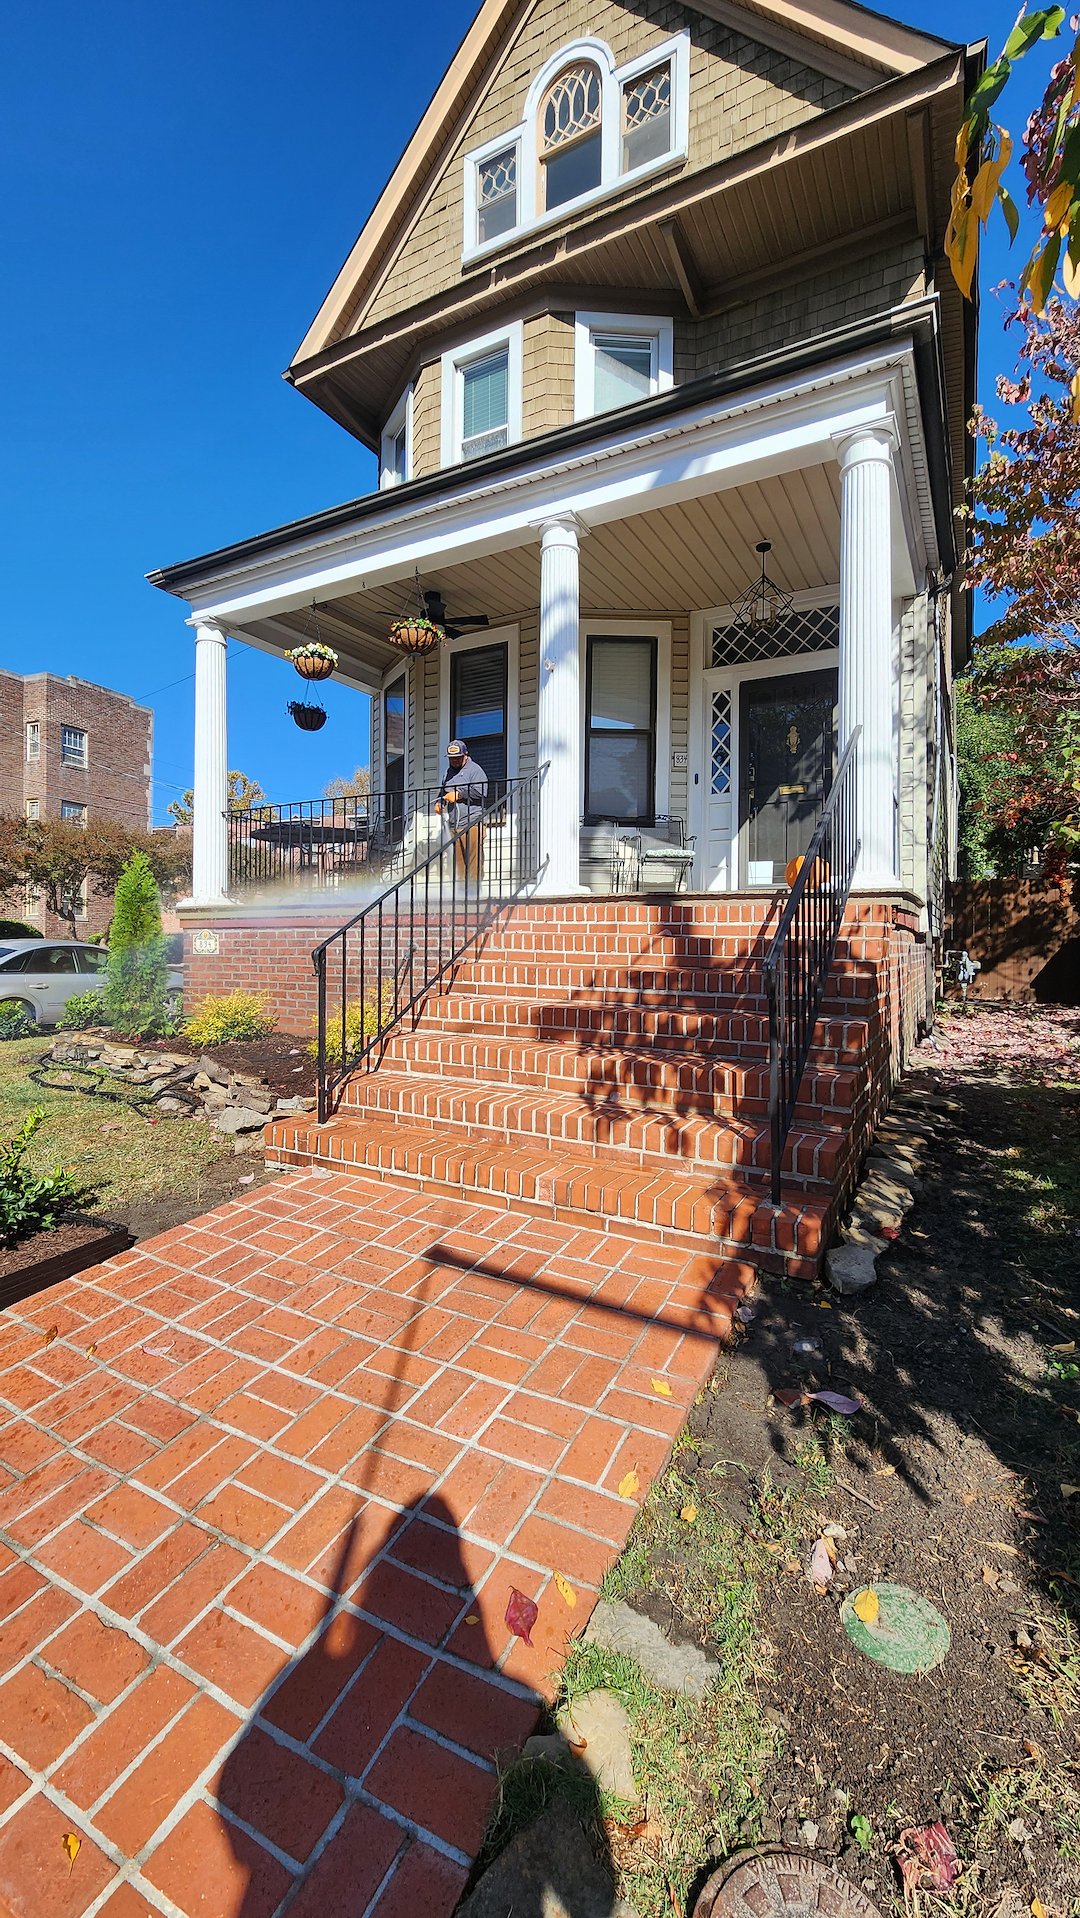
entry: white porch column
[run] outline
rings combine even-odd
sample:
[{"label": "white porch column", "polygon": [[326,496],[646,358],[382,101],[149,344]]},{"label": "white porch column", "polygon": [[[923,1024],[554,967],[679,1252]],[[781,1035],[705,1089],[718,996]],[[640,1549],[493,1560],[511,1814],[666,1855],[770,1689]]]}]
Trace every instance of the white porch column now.
[{"label": "white porch column", "polygon": [[581,893],[580,875],[581,759],[581,728],[579,664],[579,529],[575,516],[567,515],[541,521],[538,728],[540,893],[547,896]]},{"label": "white porch column", "polygon": [[228,868],[226,697],[226,634],[213,625],[193,620],[195,631],[195,687],[192,874],[192,902],[196,905],[220,904],[227,898]]},{"label": "white porch column", "polygon": [[893,720],[892,455],[896,436],[890,427],[873,427],[843,437],[837,442],[841,477],[840,584],[839,743],[842,750],[856,725],[862,727],[858,749],[858,808],[862,847],[855,883],[863,887],[895,887],[898,881],[896,811],[898,771]]}]

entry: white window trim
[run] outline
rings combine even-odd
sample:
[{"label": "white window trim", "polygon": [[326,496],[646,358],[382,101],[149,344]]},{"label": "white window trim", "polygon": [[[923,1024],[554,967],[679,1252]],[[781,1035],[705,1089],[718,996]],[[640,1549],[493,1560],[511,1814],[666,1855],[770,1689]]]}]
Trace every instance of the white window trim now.
[{"label": "white window trim", "polygon": [[[379,489],[384,490],[408,481],[413,477],[413,384],[410,382],[385,424],[381,436]],[[403,480],[399,480],[394,473],[391,465],[394,443],[401,431],[403,424],[405,429],[405,471]]]},{"label": "white window trim", "polygon": [[587,672],[587,645],[589,637],[652,638],[656,639],[656,719],[654,816],[669,815],[671,758],[671,667],[672,633],[671,623],[663,620],[590,619],[579,624],[580,735],[579,812],[584,817],[586,793],[586,744],[588,721],[586,702]]},{"label": "white window trim", "polygon": [[24,801],[24,816],[28,822],[36,822],[40,820],[40,797],[30,797]]},{"label": "white window trim", "polygon": [[514,624],[501,627],[483,629],[447,643],[439,652],[439,778],[445,759],[445,747],[450,738],[450,664],[452,655],[489,646],[505,644],[507,648],[507,778],[514,779],[519,774],[519,626]]},{"label": "white window trim", "polygon": [[652,390],[653,394],[669,391],[673,384],[673,321],[670,317],[593,312],[577,312],[575,316],[575,420],[593,417],[596,411],[594,404],[595,355],[593,335],[596,331],[638,335],[656,340],[656,366]]},{"label": "white window trim", "polygon": [[411,664],[407,659],[404,664],[395,662],[383,675],[378,692],[374,697],[378,700],[378,737],[379,741],[376,790],[384,793],[386,789],[386,751],[384,703],[385,696],[399,681],[403,682],[405,697],[405,717],[404,740],[405,775],[404,784],[406,790],[410,790],[410,731],[412,688],[412,675]]},{"label": "white window trim", "polygon": [[[685,30],[617,69],[608,45],[595,37],[583,37],[564,46],[546,60],[530,84],[522,121],[464,156],[464,225],[462,263],[466,266],[535,231],[541,230],[686,160],[689,150],[690,32]],[[539,207],[540,154],[537,128],[540,105],[549,86],[563,68],[584,59],[599,67],[602,87],[601,184],[549,211]],[[621,93],[623,86],[668,59],[672,70],[671,145],[668,152],[629,170],[620,172],[622,143]],[[518,151],[518,225],[484,243],[479,242],[477,184],[479,163],[515,143]]]},{"label": "white window trim", "polygon": [[[60,731],[60,764],[74,770],[87,770],[89,766],[89,734],[87,729],[64,723]],[[76,760],[65,754],[64,738],[66,733],[78,733],[83,741],[82,756]]]},{"label": "white window trim", "polygon": [[464,369],[472,362],[486,357],[505,346],[508,350],[508,445],[520,441],[522,434],[522,380],[523,322],[518,320],[505,327],[481,336],[443,354],[441,361],[441,466],[445,468],[462,463]]},{"label": "white window trim", "polygon": [[[25,733],[25,747],[26,763],[35,763],[40,759],[41,747],[41,722],[27,722]],[[33,740],[33,751],[31,751],[31,740]]]}]

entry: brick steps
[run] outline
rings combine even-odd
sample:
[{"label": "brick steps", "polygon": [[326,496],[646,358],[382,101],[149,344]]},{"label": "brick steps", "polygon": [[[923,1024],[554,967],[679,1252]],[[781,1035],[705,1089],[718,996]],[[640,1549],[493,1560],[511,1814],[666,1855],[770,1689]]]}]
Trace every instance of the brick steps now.
[{"label": "brick steps", "polygon": [[[701,967],[659,963],[627,965],[598,960],[569,963],[529,962],[524,955],[494,956],[488,948],[482,958],[462,961],[452,975],[454,988],[470,997],[503,996],[538,998],[585,991],[636,998],[642,995],[658,995],[664,1002],[688,998],[716,1010],[746,1008],[764,1013],[766,1002],[759,966],[748,962],[741,965],[733,961]],[[873,968],[860,961],[838,962],[830,976],[830,988],[823,1011],[842,1015],[851,1000],[870,1000],[874,997],[875,980]]]},{"label": "brick steps", "polygon": [[397,1118],[389,1127],[382,1115],[349,1110],[321,1127],[288,1119],[276,1123],[267,1134],[269,1158],[281,1164],[316,1164],[337,1170],[361,1169],[374,1176],[435,1194],[471,1198],[476,1204],[526,1210],[560,1222],[624,1236],[629,1228],[641,1239],[725,1259],[752,1257],[763,1266],[799,1277],[813,1277],[823,1248],[830,1205],[828,1193],[791,1198],[779,1208],[770,1207],[763,1183],[733,1170],[709,1176],[670,1168],[635,1167],[569,1150],[502,1138],[449,1137],[438,1124]]},{"label": "brick steps", "polygon": [[[420,1122],[488,1141],[493,1133],[513,1142],[606,1156],[664,1168],[674,1163],[715,1172],[717,1167],[766,1171],[771,1160],[768,1128],[762,1118],[734,1117],[720,1120],[701,1112],[674,1112],[609,1097],[590,1101],[578,1094],[526,1088],[510,1081],[500,1087],[452,1077],[382,1070],[351,1081],[340,1109],[341,1118],[380,1115],[385,1124]],[[841,1155],[842,1133],[822,1126],[810,1111],[797,1123],[788,1176],[797,1187],[824,1189],[834,1179]]]},{"label": "brick steps", "polygon": [[[658,1042],[665,1051],[723,1048],[744,1062],[767,1058],[768,1032],[766,1012],[728,1007],[721,1009],[668,994],[668,1004],[644,1005],[638,995],[612,999],[598,993],[579,992],[564,1001],[511,1003],[493,996],[469,998],[453,993],[429,999],[412,1028],[426,1035],[485,1037],[495,1029],[500,1037],[521,1038],[539,1043],[572,1040],[581,1044],[588,1035],[604,1041]],[[834,1016],[818,1020],[814,1037],[815,1057],[820,1064],[858,1065],[864,1057],[869,1037],[868,1020]]]}]

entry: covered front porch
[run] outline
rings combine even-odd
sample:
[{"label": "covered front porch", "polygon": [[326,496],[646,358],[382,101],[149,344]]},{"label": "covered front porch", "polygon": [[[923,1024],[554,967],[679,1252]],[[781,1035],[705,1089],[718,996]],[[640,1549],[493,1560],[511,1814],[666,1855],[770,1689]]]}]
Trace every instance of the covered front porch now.
[{"label": "covered front porch", "polygon": [[[535,855],[526,888],[541,896],[658,889],[725,893],[775,891],[792,856],[806,849],[843,745],[857,728],[858,887],[927,896],[927,707],[942,668],[932,597],[943,500],[924,445],[918,338],[931,316],[904,311],[904,333],[754,381],[701,382],[640,408],[514,449],[499,472],[455,468],[155,577],[191,602],[196,654],[193,916],[260,893],[318,894],[324,908],[400,875],[440,845],[444,828],[435,810],[448,738],[463,737],[497,794],[535,787]],[[338,679],[372,696],[371,792],[342,800],[274,805],[228,818],[226,637],[281,655],[310,634],[313,605],[322,638],[339,652]],[[425,657],[402,658],[386,636],[416,584],[444,608],[445,641]],[[736,609],[757,571],[759,540],[784,605],[749,623]],[[493,877],[521,861],[491,860]]]}]

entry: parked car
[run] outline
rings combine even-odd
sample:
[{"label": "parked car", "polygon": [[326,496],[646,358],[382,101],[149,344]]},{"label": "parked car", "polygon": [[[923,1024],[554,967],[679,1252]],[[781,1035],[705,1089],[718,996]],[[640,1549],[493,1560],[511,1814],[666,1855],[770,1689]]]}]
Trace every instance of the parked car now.
[{"label": "parked car", "polygon": [[[105,946],[70,940],[23,939],[0,942],[0,1004],[13,1003],[21,1007],[39,1026],[53,1026],[62,1015],[69,998],[94,989],[94,981],[105,969],[108,955]],[[169,997],[180,1007],[184,977],[181,968],[170,965],[168,977]]]}]

